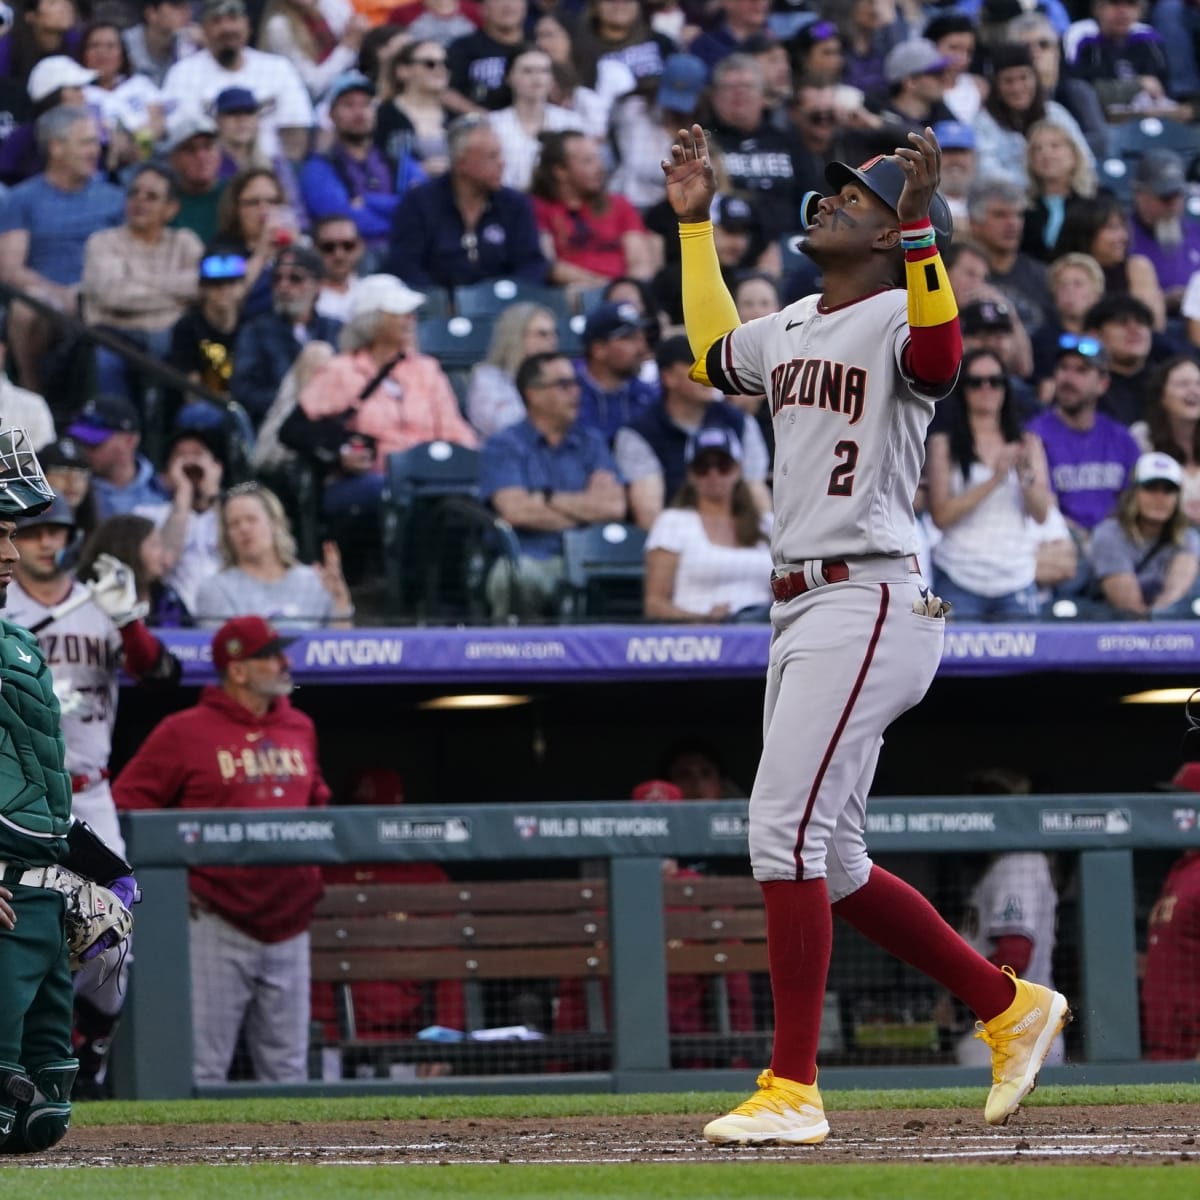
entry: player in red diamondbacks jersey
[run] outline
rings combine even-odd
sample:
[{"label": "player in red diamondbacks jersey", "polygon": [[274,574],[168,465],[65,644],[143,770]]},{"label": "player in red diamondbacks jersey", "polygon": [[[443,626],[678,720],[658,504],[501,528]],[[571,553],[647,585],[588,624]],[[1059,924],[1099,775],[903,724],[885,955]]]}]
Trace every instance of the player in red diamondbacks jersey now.
[{"label": "player in red diamondbacks jersey", "polygon": [[937,400],[953,388],[962,352],[956,306],[939,250],[953,230],[949,210],[939,193],[940,149],[931,130],[858,168],[835,162],[825,170],[831,194],[807,196],[801,208],[806,230],[797,247],[821,268],[826,291],[742,326],[720,272],[709,218],[716,188],[704,132],[697,125],[681,133],[664,167],[669,201],[680,222],[685,325],[695,360],[691,375],[728,393],[767,394],[775,432],[772,640],[765,701],[763,750],[750,801],[749,847],[753,872],[763,889],[775,1018],[772,1060],[752,1097],[703,1131],[711,1143],[818,1143],[829,1131],[817,1085],[816,1055],[835,913],[890,952],[935,978],[976,1014],[993,1058],[993,1085],[984,1111],[988,1123],[1004,1123],[1031,1089],[1053,1038],[1069,1016],[1065,998],[992,964],[967,945],[916,890],[871,863],[864,841],[867,797],[887,726],[924,696],[941,659],[945,606],[921,584],[912,499],[920,479],[925,434]]}]

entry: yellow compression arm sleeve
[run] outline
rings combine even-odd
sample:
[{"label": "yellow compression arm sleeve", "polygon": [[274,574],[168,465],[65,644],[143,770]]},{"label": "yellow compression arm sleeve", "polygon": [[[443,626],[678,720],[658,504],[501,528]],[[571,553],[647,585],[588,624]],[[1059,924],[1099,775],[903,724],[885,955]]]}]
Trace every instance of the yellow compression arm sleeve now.
[{"label": "yellow compression arm sleeve", "polygon": [[717,339],[739,326],[740,322],[733,299],[722,277],[713,239],[713,227],[710,220],[699,223],[680,225],[683,308],[687,336],[696,361],[691,373],[692,379],[709,384],[705,361],[709,349]]},{"label": "yellow compression arm sleeve", "polygon": [[914,261],[906,256],[907,310],[909,327],[924,328],[945,324],[956,319],[958,311],[953,291],[940,254],[936,254]]}]

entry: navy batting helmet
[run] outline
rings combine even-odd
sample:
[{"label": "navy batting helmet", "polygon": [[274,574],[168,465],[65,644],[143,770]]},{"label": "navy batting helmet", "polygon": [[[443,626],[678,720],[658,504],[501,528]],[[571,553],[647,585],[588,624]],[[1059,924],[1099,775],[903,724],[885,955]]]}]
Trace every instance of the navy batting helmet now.
[{"label": "navy batting helmet", "polygon": [[[826,181],[837,191],[849,183],[856,182],[874,194],[895,211],[907,177],[898,159],[893,156],[878,156],[856,169],[842,162],[832,162],[825,169]],[[949,249],[953,234],[953,219],[947,203],[940,193],[934,193],[930,208],[930,219],[934,229],[937,248],[943,256]]]},{"label": "navy batting helmet", "polygon": [[64,526],[73,529],[76,523],[75,515],[67,501],[56,494],[47,507],[36,512],[25,512],[12,518],[18,530],[50,525]]}]

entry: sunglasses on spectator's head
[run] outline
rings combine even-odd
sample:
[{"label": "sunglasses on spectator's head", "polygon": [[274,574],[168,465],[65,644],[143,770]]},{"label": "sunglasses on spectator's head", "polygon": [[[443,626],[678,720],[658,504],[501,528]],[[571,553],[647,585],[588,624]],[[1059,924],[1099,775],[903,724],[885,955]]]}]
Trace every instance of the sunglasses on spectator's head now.
[{"label": "sunglasses on spectator's head", "polygon": [[246,273],[246,259],[239,255],[229,254],[227,255],[211,255],[204,258],[200,265],[200,279],[210,281],[224,281],[242,279]]},{"label": "sunglasses on spectator's head", "polygon": [[1100,341],[1094,337],[1077,335],[1072,333],[1064,333],[1060,335],[1058,345],[1060,350],[1066,352],[1074,352],[1085,358],[1099,358],[1103,352],[1103,347]]}]

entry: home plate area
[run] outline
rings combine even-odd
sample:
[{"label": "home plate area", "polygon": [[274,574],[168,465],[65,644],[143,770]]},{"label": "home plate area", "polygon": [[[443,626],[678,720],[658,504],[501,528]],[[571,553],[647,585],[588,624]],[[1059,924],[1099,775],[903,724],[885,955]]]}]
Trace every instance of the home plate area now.
[{"label": "home plate area", "polygon": [[712,1147],[700,1135],[706,1116],[387,1121],[270,1124],[76,1127],[59,1147],[22,1162],[45,1167],[273,1163],[328,1165],[487,1163],[560,1163],[789,1161],[840,1162],[1103,1161],[1137,1164],[1200,1162],[1200,1111],[1188,1105],[1027,1108],[1002,1128],[987,1128],[979,1110],[919,1110],[876,1112],[830,1112],[831,1136],[817,1147]]}]

